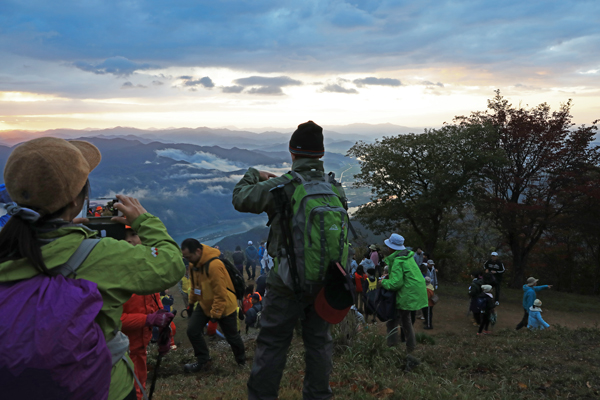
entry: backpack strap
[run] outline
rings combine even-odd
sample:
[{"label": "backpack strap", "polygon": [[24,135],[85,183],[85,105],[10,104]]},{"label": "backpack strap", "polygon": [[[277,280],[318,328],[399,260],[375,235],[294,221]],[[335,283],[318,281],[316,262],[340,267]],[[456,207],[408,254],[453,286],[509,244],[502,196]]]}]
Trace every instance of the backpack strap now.
[{"label": "backpack strap", "polygon": [[52,269],[51,273],[55,276],[61,275],[65,277],[72,275],[76,276],[76,271],[82,264],[84,262],[91,252],[100,241],[102,239],[84,239],[79,246],[73,255],[62,265],[56,268]]},{"label": "backpack strap", "polygon": [[[213,261],[219,259],[219,257],[215,257],[210,259],[204,264],[207,276],[208,276],[208,272],[209,264]],[[237,296],[236,292],[228,287],[226,287],[228,291],[229,291],[238,297]],[[223,264],[229,276],[229,271],[227,271],[227,266],[226,268],[224,261]],[[233,285],[233,280],[232,283]]]}]

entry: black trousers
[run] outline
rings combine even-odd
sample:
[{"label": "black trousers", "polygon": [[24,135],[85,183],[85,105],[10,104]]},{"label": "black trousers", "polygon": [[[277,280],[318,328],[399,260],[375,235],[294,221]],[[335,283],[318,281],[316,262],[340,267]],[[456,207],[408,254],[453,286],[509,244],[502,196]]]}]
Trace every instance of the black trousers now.
[{"label": "black trousers", "polygon": [[256,275],[256,262],[254,261],[247,261],[246,264],[246,271],[249,279],[254,279]]},{"label": "black trousers", "polygon": [[[416,311],[410,311],[411,322],[413,326],[414,325],[416,318]],[[401,333],[400,338],[401,342],[405,342],[406,340],[405,333],[403,328],[401,328]]]},{"label": "black trousers", "polygon": [[[210,359],[209,350],[204,338],[204,328],[211,318],[205,314],[202,308],[198,306],[193,312],[189,319],[187,334],[194,351],[195,356],[200,364],[207,363]],[[227,341],[231,346],[236,362],[241,363],[245,362],[245,351],[244,344],[237,328],[237,311],[218,320],[219,326]]]},{"label": "black trousers", "polygon": [[501,274],[494,274],[496,281],[494,286],[495,288],[495,301],[500,301],[500,295],[502,283],[503,275]]},{"label": "black trousers", "polygon": [[425,318],[425,323],[426,327],[431,328],[433,328],[432,324],[433,306],[427,306],[429,307],[425,307],[422,309],[423,315]]},{"label": "black trousers", "polygon": [[478,332],[481,334],[484,329],[485,331],[489,330],[490,318],[490,314],[488,313],[482,313],[481,316],[481,320]]},{"label": "black trousers", "polygon": [[518,330],[528,325],[529,312],[526,310],[524,311],[524,315],[520,323],[517,325],[516,330]]}]

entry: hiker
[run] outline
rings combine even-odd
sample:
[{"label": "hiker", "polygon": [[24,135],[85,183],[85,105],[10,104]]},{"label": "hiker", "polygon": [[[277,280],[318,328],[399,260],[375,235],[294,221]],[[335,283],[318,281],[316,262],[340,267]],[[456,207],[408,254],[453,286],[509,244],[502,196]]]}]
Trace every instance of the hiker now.
[{"label": "hiker", "polygon": [[[129,339],[129,354],[134,366],[134,371],[137,378],[135,387],[137,399],[139,400],[143,399],[146,388],[147,372],[147,348],[152,337],[153,328],[164,329],[173,315],[159,311],[163,309],[163,305],[157,293],[148,295],[141,295],[133,294],[129,300],[123,305],[123,313],[120,318],[122,325],[122,331]],[[129,227],[125,232],[125,241],[134,246],[142,245],[141,240],[134,230]]]},{"label": "hiker", "polygon": [[388,346],[396,346],[399,340],[398,325],[400,324],[406,336],[407,354],[407,370],[420,362],[411,355],[417,345],[413,328],[414,318],[410,313],[428,306],[427,292],[424,279],[413,257],[414,253],[404,247],[404,239],[401,235],[394,233],[385,242],[386,246],[393,250],[392,254],[385,259],[386,263],[389,267],[389,277],[382,280],[382,285],[385,289],[396,292],[396,316],[385,323],[388,332],[387,341]]},{"label": "hiker", "polygon": [[349,272],[351,276],[354,276],[358,267],[358,264],[356,260],[356,255],[354,255],[351,260],[350,266],[348,268]]},{"label": "hiker", "polygon": [[254,280],[256,275],[256,266],[258,259],[258,253],[257,249],[253,246],[253,242],[248,240],[248,246],[245,250],[246,262],[246,271],[248,276],[248,280]]},{"label": "hiker", "polygon": [[242,313],[245,315],[247,311],[251,308],[253,304],[252,301],[252,296],[255,294],[259,294],[259,301],[262,301],[262,295],[254,290],[254,285],[250,284],[246,288],[242,302]]},{"label": "hiker", "polygon": [[492,285],[481,285],[482,292],[478,296],[478,308],[480,315],[480,323],[477,335],[488,334],[493,333],[489,329],[489,325],[491,321],[491,316],[496,306],[493,296],[491,293],[492,289]]},{"label": "hiker", "polygon": [[426,285],[428,301],[428,306],[422,309],[425,319],[424,323],[425,325],[424,329],[430,330],[433,329],[432,322],[432,314],[433,308],[435,304],[433,301],[434,295],[434,287],[431,282],[431,277],[424,277]]},{"label": "hiker", "polygon": [[516,330],[520,329],[528,324],[530,307],[532,307],[536,298],[536,292],[546,289],[551,289],[553,285],[534,286],[539,281],[533,277],[529,277],[526,284],[522,287],[524,292],[522,306],[523,304],[524,314],[522,321],[516,326]]},{"label": "hiker", "polygon": [[244,253],[242,251],[240,246],[236,246],[234,253],[232,255],[234,265],[239,271],[242,276],[243,276],[243,266],[245,259]]},{"label": "hiker", "polygon": [[536,299],[531,307],[530,306],[529,312],[528,323],[527,328],[531,330],[542,330],[546,329],[550,327],[550,325],[546,323],[543,319],[541,315],[542,309],[541,310],[542,303],[540,299]]},{"label": "hiker", "polygon": [[363,291],[365,294],[365,316],[368,321],[369,314],[374,316],[372,322],[375,323],[376,322],[375,315],[375,307],[377,292],[378,283],[377,279],[375,275],[377,271],[373,268],[367,269],[367,278],[363,282]]},{"label": "hiker", "polygon": [[373,244],[369,246],[370,253],[369,254],[369,258],[373,264],[374,268],[378,268],[380,259],[377,247],[375,244]]},{"label": "hiker", "polygon": [[[4,179],[9,193],[15,203],[6,206],[11,219],[0,233],[0,305],[4,322],[0,326],[0,354],[11,354],[10,361],[2,357],[0,385],[4,398],[39,398],[52,399],[75,398],[119,400],[136,398],[133,367],[130,357],[126,353],[129,348],[127,336],[120,332],[123,306],[134,293],[143,294],[156,293],[177,283],[184,272],[180,251],[159,219],[146,212],[138,200],[127,196],[117,195],[119,201],[115,206],[124,216],[112,218],[115,222],[129,225],[137,232],[142,244],[134,247],[128,243],[107,237],[94,241],[86,241],[98,233],[78,224],[87,220],[75,219],[81,211],[89,192],[88,174],[100,163],[101,154],[95,146],[87,142],[44,137],[25,142],[12,150],[4,169]],[[9,306],[2,300],[20,298],[22,307]],[[15,325],[26,314],[28,323]],[[54,274],[66,275],[70,278],[50,277]]]},{"label": "hiker", "polygon": [[265,265],[265,274],[268,274],[274,266],[274,260],[267,250],[266,243],[265,244],[265,249],[263,257],[263,261]]},{"label": "hiker", "polygon": [[[12,201],[10,197],[6,188],[5,184],[0,184],[0,203],[11,203]],[[10,218],[11,217],[7,214],[3,214],[5,215],[0,216],[0,230],[4,227]]]},{"label": "hiker", "polygon": [[[364,306],[365,300],[363,290],[363,281],[367,279],[367,276],[364,272],[362,263],[358,267],[353,277],[355,286],[356,294],[356,303],[355,305],[362,314],[364,311]],[[370,264],[370,259],[365,259],[363,262],[368,260]],[[373,267],[369,268],[373,270]]]},{"label": "hiker", "polygon": [[246,329],[246,333],[248,333],[249,328],[259,328],[259,322],[263,305],[262,307],[261,296],[257,293],[253,293],[251,299],[252,307],[246,311],[245,317]]},{"label": "hiker", "polygon": [[426,276],[429,276],[431,280],[431,283],[436,291],[438,289],[438,285],[437,270],[435,266],[434,260],[430,259],[428,259],[427,264],[428,271],[428,275]]},{"label": "hiker", "polygon": [[[276,399],[285,366],[287,353],[297,323],[299,319],[304,343],[306,364],[304,378],[303,395],[305,399],[328,399],[333,395],[328,381],[333,368],[332,363],[333,343],[329,328],[329,317],[318,313],[316,299],[323,286],[320,280],[311,285],[303,284],[308,275],[321,279],[319,264],[298,256],[286,255],[288,231],[284,230],[287,220],[282,220],[283,207],[279,207],[285,196],[289,204],[292,195],[304,188],[303,181],[310,180],[321,188],[328,186],[334,193],[327,202],[345,207],[345,195],[342,187],[324,174],[323,162],[319,160],[324,154],[324,149],[322,128],[310,121],[299,126],[290,139],[289,146],[292,162],[292,170],[289,175],[278,177],[271,173],[250,168],[234,188],[233,205],[237,211],[259,214],[266,211],[271,222],[267,251],[275,257],[275,267],[268,277],[268,293],[263,302],[263,312],[253,367],[248,383],[248,399]],[[339,244],[344,245],[347,229],[347,224],[334,224],[327,228],[328,236],[336,239],[324,243],[327,247],[325,266],[329,265],[328,258],[337,256],[343,268],[346,262],[345,253],[340,254]],[[290,261],[303,266],[304,275],[293,278],[293,266],[288,265]],[[348,312],[345,308],[339,314],[343,316]],[[340,233],[345,235],[340,241]],[[283,275],[287,270],[288,276]]]},{"label": "hiker", "polygon": [[265,273],[261,274],[255,281],[256,285],[256,292],[260,294],[260,296],[264,297],[266,292],[267,284],[267,274],[265,270]]},{"label": "hiker", "polygon": [[187,334],[194,351],[196,362],[184,365],[184,372],[199,372],[208,368],[211,361],[208,348],[203,336],[204,328],[208,322],[218,323],[233,352],[237,365],[245,365],[246,360],[244,344],[238,330],[238,323],[237,302],[234,285],[224,264],[218,257],[219,251],[206,245],[199,243],[197,239],[188,238],[183,241],[181,245],[183,255],[190,263],[190,280],[191,288],[188,311],[189,316]]},{"label": "hiker", "polygon": [[189,266],[186,262],[186,270],[184,275],[179,282],[178,281],[177,287],[182,297],[183,303],[184,303],[184,307],[186,310],[189,304],[188,302],[189,294],[190,283],[189,278]]},{"label": "hiker", "polygon": [[264,258],[265,248],[265,243],[263,240],[260,244],[258,251],[258,259],[261,266],[260,270],[260,274],[261,276],[264,272],[265,268],[265,264],[263,258]]},{"label": "hiker", "polygon": [[505,268],[503,263],[498,259],[498,252],[491,252],[491,258],[484,263],[483,270],[487,271],[493,275],[494,281],[492,285],[495,289],[495,304],[499,305],[501,287],[503,278],[505,272]]},{"label": "hiker", "polygon": [[219,253],[218,258],[222,261],[226,260],[225,259],[225,256],[223,252],[221,251],[219,246],[217,245],[216,244],[213,248],[219,251]]},{"label": "hiker", "polygon": [[420,266],[423,264],[423,252],[421,248],[422,247],[417,247],[415,252],[414,254],[414,258],[417,265]]},{"label": "hiker", "polygon": [[478,297],[482,292],[481,288],[484,283],[483,282],[479,275],[479,271],[473,271],[471,274],[472,281],[469,287],[468,292],[470,299],[469,311],[473,313],[474,321],[475,326],[479,326],[481,322],[481,315],[477,307],[477,301]]}]

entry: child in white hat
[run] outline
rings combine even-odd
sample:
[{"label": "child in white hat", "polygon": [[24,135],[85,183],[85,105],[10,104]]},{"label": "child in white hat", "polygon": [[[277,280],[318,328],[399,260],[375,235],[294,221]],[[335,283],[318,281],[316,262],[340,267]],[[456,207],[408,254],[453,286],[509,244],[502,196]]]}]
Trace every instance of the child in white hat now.
[{"label": "child in white hat", "polygon": [[529,316],[528,323],[527,327],[531,330],[539,329],[541,330],[546,329],[550,327],[550,325],[544,321],[541,315],[542,311],[541,307],[542,303],[538,298],[534,302],[533,306],[530,307],[529,312]]}]

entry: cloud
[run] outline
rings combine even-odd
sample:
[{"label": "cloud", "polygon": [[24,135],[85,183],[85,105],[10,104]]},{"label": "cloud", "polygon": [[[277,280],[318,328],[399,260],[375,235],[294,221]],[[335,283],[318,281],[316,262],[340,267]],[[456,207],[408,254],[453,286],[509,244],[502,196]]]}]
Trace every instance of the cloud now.
[{"label": "cloud", "polygon": [[227,172],[237,171],[248,167],[243,164],[237,164],[228,160],[220,158],[213,154],[204,152],[196,152],[192,154],[188,154],[178,149],[162,149],[160,150],[156,150],[156,154],[161,157],[166,157],[178,161],[185,161],[190,163],[199,168],[206,169],[214,169]]},{"label": "cloud", "polygon": [[331,83],[326,85],[319,90],[319,92],[323,93],[327,92],[334,93],[355,94],[359,93],[356,89],[352,88],[346,88],[339,84],[335,83]]},{"label": "cloud", "polygon": [[188,181],[188,184],[205,184],[221,182],[222,183],[235,183],[239,182],[243,175],[238,175],[234,174],[234,175],[218,177],[201,179],[192,179]]},{"label": "cloud", "polygon": [[260,76],[251,76],[234,80],[237,85],[223,88],[223,92],[228,93],[240,93],[244,88],[251,87],[244,93],[260,95],[283,95],[282,87],[303,85],[303,82],[298,80],[293,79],[287,76],[270,77]]},{"label": "cloud", "polygon": [[190,78],[184,82],[184,85],[190,87],[202,86],[206,88],[211,88],[215,86],[212,80],[207,76],[197,80],[192,80],[194,79]]},{"label": "cloud", "polygon": [[282,87],[274,86],[261,86],[259,87],[253,87],[246,91],[246,93],[252,94],[265,95],[282,95],[284,94],[281,88]]},{"label": "cloud", "polygon": [[430,86],[435,86],[442,87],[443,89],[444,85],[440,82],[434,83],[430,81],[423,81],[422,80],[421,85]]},{"label": "cloud", "polygon": [[294,86],[298,86],[303,84],[303,82],[291,78],[287,76],[270,77],[258,76],[252,76],[244,78],[237,79],[233,82],[244,87],[250,86],[277,87]]},{"label": "cloud", "polygon": [[72,63],[73,66],[84,71],[100,75],[105,74],[112,74],[118,76],[128,76],[139,70],[158,69],[158,66],[146,63],[137,63],[124,57],[118,56],[116,57],[111,57],[100,63],[93,64],[83,61],[76,61]]},{"label": "cloud", "polygon": [[160,86],[165,84],[161,81],[154,80],[156,81],[152,81],[152,84],[156,86]]},{"label": "cloud", "polygon": [[140,84],[136,85],[128,81],[122,84],[121,89],[130,89],[139,88],[144,89],[148,87]]},{"label": "cloud", "polygon": [[357,79],[352,82],[357,86],[361,87],[369,85],[380,86],[386,86],[397,87],[402,85],[401,81],[397,79],[390,78],[386,78],[366,77],[367,78]]},{"label": "cloud", "polygon": [[226,189],[222,186],[220,185],[216,185],[218,186],[210,186],[199,193],[203,194],[220,196],[224,196],[231,195],[231,189]]},{"label": "cloud", "polygon": [[222,92],[225,93],[240,93],[242,92],[244,88],[243,86],[235,85],[233,86],[228,86],[222,87]]}]

